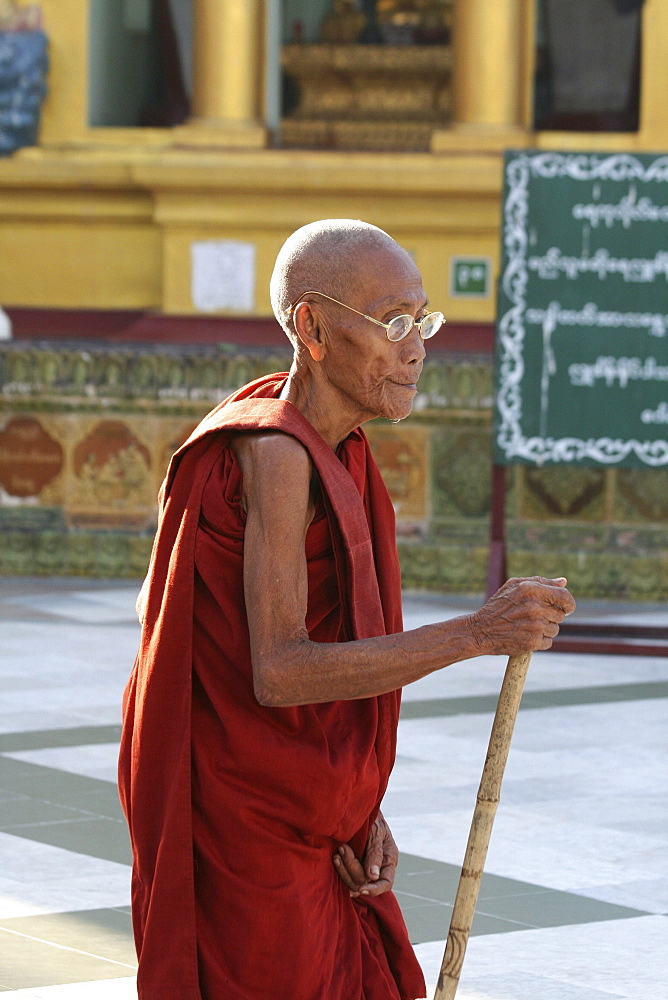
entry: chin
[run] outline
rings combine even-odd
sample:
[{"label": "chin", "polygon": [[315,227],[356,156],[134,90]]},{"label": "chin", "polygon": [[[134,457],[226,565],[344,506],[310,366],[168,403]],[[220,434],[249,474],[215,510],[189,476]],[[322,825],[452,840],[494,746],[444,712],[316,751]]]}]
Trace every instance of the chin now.
[{"label": "chin", "polygon": [[405,419],[411,414],[416,394],[415,390],[408,392],[404,390],[400,393],[384,394],[384,397],[379,398],[374,401],[375,405],[368,409],[374,414],[370,419],[378,418],[385,419],[393,422],[397,422]]},{"label": "chin", "polygon": [[389,408],[384,412],[383,412],[378,415],[394,423],[397,423],[407,418],[412,413],[412,401],[411,404],[403,407],[396,406]]}]

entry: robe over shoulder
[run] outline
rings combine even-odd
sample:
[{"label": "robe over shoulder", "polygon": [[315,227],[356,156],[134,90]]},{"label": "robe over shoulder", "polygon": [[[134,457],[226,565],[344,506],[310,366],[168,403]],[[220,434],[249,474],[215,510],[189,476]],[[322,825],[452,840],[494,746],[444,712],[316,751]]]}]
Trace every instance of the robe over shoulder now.
[{"label": "robe over shoulder", "polygon": [[353,432],[335,454],[293,405],[277,398],[287,375],[279,374],[253,382],[212,410],[173,458],[161,491],[158,529],[142,599],[142,636],[126,695],[118,782],[133,846],[132,906],[139,965],[139,1000],[414,1000],[425,995],[424,983],[394,894],[353,900],[336,873],[331,858],[338,845],[348,842],[361,858],[394,762],[400,691],[373,698],[285,708],[261,707],[254,696],[243,582],[244,513],[240,503],[242,478],[230,441],[236,434],[277,431],[291,435],[308,450],[322,491],[306,540],[308,579],[307,629],[312,642],[343,642],[402,631],[401,595],[392,506],[362,431]]}]

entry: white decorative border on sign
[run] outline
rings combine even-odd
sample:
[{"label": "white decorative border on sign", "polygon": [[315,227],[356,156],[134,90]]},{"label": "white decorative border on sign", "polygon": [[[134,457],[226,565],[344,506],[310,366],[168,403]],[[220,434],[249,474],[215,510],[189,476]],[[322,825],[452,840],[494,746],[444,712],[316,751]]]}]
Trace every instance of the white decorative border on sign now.
[{"label": "white decorative border on sign", "polygon": [[496,442],[508,461],[522,461],[541,466],[546,462],[565,463],[588,460],[607,465],[619,463],[631,453],[648,465],[656,467],[668,464],[668,442],[597,438],[583,439],[572,437],[555,439],[545,436],[525,437],[521,429],[522,405],[521,384],[524,372],[523,346],[525,335],[526,292],[528,277],[527,263],[529,192],[529,177],[570,177],[577,180],[634,180],[668,182],[668,156],[660,156],[646,167],[635,157],[627,154],[610,155],[602,159],[595,155],[547,153],[530,154],[522,153],[507,163],[507,193],[504,209],[504,241],[506,265],[501,278],[502,289],[511,305],[499,319],[497,336],[499,340],[496,407],[499,420]]}]

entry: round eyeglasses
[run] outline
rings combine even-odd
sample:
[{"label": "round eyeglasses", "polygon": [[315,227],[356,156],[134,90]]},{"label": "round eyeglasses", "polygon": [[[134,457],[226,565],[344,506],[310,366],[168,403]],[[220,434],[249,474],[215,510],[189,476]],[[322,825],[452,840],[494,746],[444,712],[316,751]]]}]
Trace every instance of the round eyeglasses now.
[{"label": "round eyeglasses", "polygon": [[424,318],[418,321],[411,314],[403,314],[393,318],[389,323],[384,323],[320,291],[313,290],[302,293],[299,297],[290,307],[289,314],[293,313],[298,304],[303,300],[305,296],[315,294],[320,295],[332,302],[349,310],[379,326],[384,328],[388,339],[394,343],[405,338],[415,325],[423,341],[430,338],[441,328],[446,319],[441,312],[436,311],[428,313]]}]

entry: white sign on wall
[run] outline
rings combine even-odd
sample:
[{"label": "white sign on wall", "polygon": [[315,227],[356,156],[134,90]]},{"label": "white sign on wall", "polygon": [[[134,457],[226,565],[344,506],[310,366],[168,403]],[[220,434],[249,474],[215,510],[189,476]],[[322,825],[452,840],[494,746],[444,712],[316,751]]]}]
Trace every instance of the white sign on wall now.
[{"label": "white sign on wall", "polygon": [[255,297],[256,249],[254,244],[228,240],[196,242],[191,245],[191,296],[195,308],[202,312],[212,312],[224,309],[233,309],[245,312],[253,312]]}]

